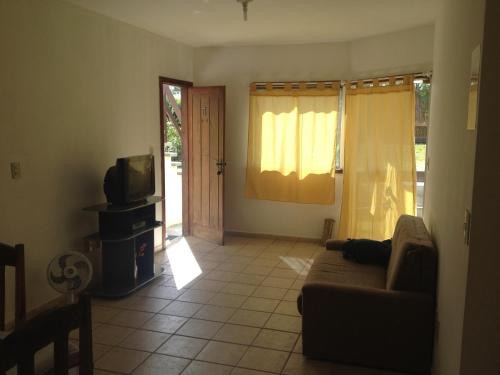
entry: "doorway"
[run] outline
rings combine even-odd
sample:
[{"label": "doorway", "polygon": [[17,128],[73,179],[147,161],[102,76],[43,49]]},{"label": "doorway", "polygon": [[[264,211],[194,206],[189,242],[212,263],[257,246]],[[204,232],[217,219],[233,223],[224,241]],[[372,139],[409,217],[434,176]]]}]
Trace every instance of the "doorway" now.
[{"label": "doorway", "polygon": [[224,236],[224,173],[225,167],[224,148],[225,98],[225,86],[193,87],[191,82],[160,77],[160,106],[161,170],[163,223],[162,230],[165,247],[183,236],[192,235],[208,241],[223,244]]},{"label": "doorway", "polygon": [[187,167],[187,144],[185,127],[187,98],[187,88],[192,86],[191,82],[178,80],[164,77],[160,77],[160,99],[161,119],[160,126],[161,152],[161,173],[162,195],[164,199],[162,205],[162,216],[163,220],[162,237],[166,246],[188,233],[187,202],[187,188],[188,184]]}]

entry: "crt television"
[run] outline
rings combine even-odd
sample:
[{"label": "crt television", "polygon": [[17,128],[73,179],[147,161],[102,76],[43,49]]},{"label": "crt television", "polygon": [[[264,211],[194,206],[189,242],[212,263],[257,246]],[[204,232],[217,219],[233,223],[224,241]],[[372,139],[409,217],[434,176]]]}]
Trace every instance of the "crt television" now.
[{"label": "crt television", "polygon": [[155,190],[154,155],[141,155],[128,157],[118,158],[115,165],[109,168],[104,179],[104,191],[108,202],[112,204],[123,205],[140,201],[154,194]]}]

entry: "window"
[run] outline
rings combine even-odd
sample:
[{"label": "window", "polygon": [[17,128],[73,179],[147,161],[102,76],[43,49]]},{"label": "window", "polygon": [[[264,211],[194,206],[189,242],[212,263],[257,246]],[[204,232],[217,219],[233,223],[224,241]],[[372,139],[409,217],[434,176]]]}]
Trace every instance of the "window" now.
[{"label": "window", "polygon": [[417,193],[416,204],[417,205],[416,214],[421,217],[423,213],[425,185],[426,161],[427,137],[429,122],[430,96],[431,84],[422,80],[417,80],[414,82],[415,88],[415,155],[417,180],[416,195]]},{"label": "window", "polygon": [[383,80],[360,81],[349,83],[346,88],[345,140],[344,145],[345,162],[344,167],[342,201],[338,238],[369,238],[379,240],[390,238],[399,217],[403,214],[415,215],[415,193],[416,183],[414,149],[414,131],[415,108],[413,76],[408,75],[401,77],[393,77]]},{"label": "window", "polygon": [[250,118],[248,138],[248,148],[246,194],[248,198],[301,203],[334,204],[335,139],[337,135],[339,82],[322,83],[266,84],[260,88],[254,83],[250,93]]},{"label": "window", "polygon": [[339,93],[339,102],[338,106],[339,110],[339,114],[337,124],[336,134],[335,153],[336,154],[335,159],[335,167],[336,171],[342,170],[342,165],[343,165],[341,145],[343,144],[343,124],[344,120],[343,115],[345,111],[344,105],[345,101],[345,90],[342,86]]},{"label": "window", "polygon": [[[415,91],[415,154],[417,179],[416,194],[416,214],[421,217],[423,213],[425,187],[426,165],[427,137],[429,123],[431,84],[427,79],[417,79],[414,81]],[[336,138],[338,141],[336,144],[336,171],[342,170],[343,166],[343,131],[345,117],[339,116],[338,121],[337,134]],[[345,97],[345,88],[342,86],[339,96],[339,107],[340,113],[344,113]]]},{"label": "window", "polygon": [[[314,97],[314,89],[318,93],[317,83],[267,83],[252,85],[250,95],[251,117],[249,131],[249,151],[247,165],[247,175],[246,196],[252,198],[307,203],[318,203],[317,199],[305,198],[298,183],[308,176],[331,175],[326,185],[330,189],[329,204],[333,203],[334,190],[333,171],[327,172],[324,164],[314,162],[315,155],[310,152],[313,148],[306,152],[299,145],[305,134],[299,119],[304,118],[304,106],[298,99],[302,94]],[[414,79],[415,97],[415,140],[416,186],[415,190],[416,214],[422,217],[423,211],[426,162],[427,132],[429,122],[430,84],[427,78]],[[346,87],[358,81],[351,81],[344,87],[340,88],[340,82],[335,82],[336,91],[335,96],[336,103],[334,136],[327,136],[334,146],[334,168],[337,172],[342,171],[344,164],[343,155],[344,151],[345,101]],[[388,77],[390,78],[361,81],[365,87],[374,87],[374,84],[381,87],[388,87],[394,81],[400,82],[402,78]],[[329,148],[325,139],[320,149]],[[260,108],[261,113],[256,113],[252,108]],[[271,175],[282,177],[278,179],[269,178]],[[322,112],[318,107],[312,110]],[[314,196],[319,191],[314,189]],[[298,181],[292,183],[293,177]],[[312,191],[310,186],[307,190]]]}]

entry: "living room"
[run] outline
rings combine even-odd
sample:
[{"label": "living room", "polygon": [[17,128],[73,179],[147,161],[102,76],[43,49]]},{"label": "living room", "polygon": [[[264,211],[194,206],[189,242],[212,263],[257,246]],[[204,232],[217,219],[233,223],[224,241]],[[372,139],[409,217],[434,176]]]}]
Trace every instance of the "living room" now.
[{"label": "living room", "polygon": [[[193,82],[195,86],[222,85],[226,87],[226,135],[225,230],[305,238],[320,238],[324,218],[332,217],[339,221],[343,182],[341,173],[335,176],[335,204],[323,206],[281,203],[246,199],[244,195],[248,120],[249,84],[255,82],[330,80],[353,80],[432,71],[431,117],[424,221],[439,252],[437,315],[438,323],[433,368],[435,374],[493,373],[499,368],[494,353],[498,345],[498,301],[490,299],[498,290],[498,277],[492,268],[498,257],[490,243],[496,222],[494,214],[498,204],[492,181],[498,181],[498,130],[494,124],[494,83],[498,82],[497,26],[488,18],[498,14],[498,5],[490,1],[447,0],[426,2],[433,13],[423,25],[409,21],[388,31],[375,31],[368,25],[364,36],[345,40],[285,43],[264,40],[260,43],[194,46],[176,41],[91,10],[62,0],[28,1],[5,0],[0,3],[0,37],[3,54],[0,61],[2,134],[0,138],[2,167],[0,190],[2,217],[1,242],[26,244],[27,310],[35,309],[58,297],[46,281],[46,266],[53,257],[64,251],[82,247],[82,238],[96,231],[96,217],[82,212],[82,208],[105,200],[102,185],[106,170],[118,157],[151,153],[160,161],[158,77],[162,76]],[[471,52],[480,44],[483,51],[481,89],[475,158],[470,135],[465,128]],[[463,221],[466,208],[474,214],[469,247],[463,242]],[[20,179],[11,179],[11,161],[20,164]],[[254,0],[249,6],[249,23],[254,16],[260,0]],[[241,6],[234,1],[229,4],[241,18]],[[162,244],[159,229],[155,237],[158,246]],[[244,29],[244,21],[239,17],[235,24]],[[161,191],[161,182],[156,178],[156,192]],[[363,10],[360,6],[358,19],[361,25]],[[388,4],[377,11],[390,12]],[[364,14],[365,21],[376,15]]]}]

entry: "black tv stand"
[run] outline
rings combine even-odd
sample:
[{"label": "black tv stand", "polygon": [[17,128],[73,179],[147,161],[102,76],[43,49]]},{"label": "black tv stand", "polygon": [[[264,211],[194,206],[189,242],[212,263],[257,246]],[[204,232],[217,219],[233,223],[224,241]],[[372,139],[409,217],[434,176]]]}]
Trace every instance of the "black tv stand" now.
[{"label": "black tv stand", "polygon": [[154,257],[154,229],[163,224],[155,219],[156,203],[162,202],[163,197],[153,196],[144,200],[125,205],[113,205],[105,203],[84,208],[85,211],[99,212],[99,235],[102,245],[102,283],[91,291],[93,295],[98,297],[117,298],[126,296],[160,276],[163,271],[162,266],[155,270]]}]

